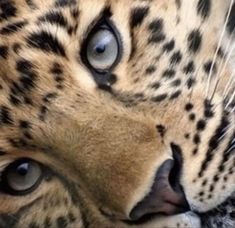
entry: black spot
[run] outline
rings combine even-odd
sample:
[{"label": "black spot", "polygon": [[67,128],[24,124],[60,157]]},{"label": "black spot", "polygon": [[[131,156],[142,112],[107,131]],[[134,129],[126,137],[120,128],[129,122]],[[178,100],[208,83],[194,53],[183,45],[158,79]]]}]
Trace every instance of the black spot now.
[{"label": "black spot", "polygon": [[[108,90],[110,90],[110,86],[104,85],[99,85],[98,88],[104,88],[105,86],[106,90],[105,88],[106,92]],[[56,88],[60,90],[63,90],[64,86],[60,84],[59,84],[55,86],[57,87]]]},{"label": "black spot", "polygon": [[54,24],[58,26],[64,27],[64,28],[68,27],[68,23],[67,21],[61,12],[55,11],[51,12],[50,12],[43,16],[39,18],[39,21],[42,22],[49,22],[50,24]]},{"label": "black spot", "polygon": [[24,74],[31,74],[33,67],[32,63],[30,61],[23,59],[21,60],[19,60],[16,64],[16,70],[21,73]]},{"label": "black spot", "polygon": [[57,96],[57,94],[55,93],[50,93],[46,94],[43,98],[43,102],[48,103],[50,103],[52,99],[56,98]]},{"label": "black spot", "polygon": [[18,43],[14,43],[12,47],[13,51],[17,54],[18,54],[21,48],[21,45]]},{"label": "black spot", "polygon": [[12,125],[13,124],[13,120],[11,116],[10,109],[8,107],[4,106],[0,106],[0,124]]},{"label": "black spot", "polygon": [[208,181],[206,178],[202,183],[202,186],[206,186]]},{"label": "black spot", "polygon": [[33,103],[32,99],[26,96],[24,98],[24,103],[28,105],[33,105]]},{"label": "black spot", "polygon": [[206,125],[206,121],[202,119],[200,119],[197,123],[197,130],[199,131],[203,131],[205,129]]},{"label": "black spot", "polygon": [[197,10],[198,14],[202,16],[203,18],[204,19],[209,16],[211,7],[211,0],[200,0],[198,1]]},{"label": "black spot", "polygon": [[145,73],[149,75],[150,74],[154,73],[156,71],[156,67],[154,65],[150,65],[150,66],[146,68]]},{"label": "black spot", "polygon": [[50,33],[45,31],[42,31],[38,33],[33,33],[27,38],[27,42],[30,47],[39,49],[43,51],[49,52],[63,57],[66,57],[66,55],[64,47],[61,43],[54,35]]},{"label": "black spot", "polygon": [[2,58],[6,59],[8,55],[8,47],[4,45],[0,45],[0,58]]},{"label": "black spot", "polygon": [[154,20],[150,23],[148,29],[149,27],[149,30],[153,33],[158,33],[162,32],[163,26],[163,20],[161,19],[156,19]]},{"label": "black spot", "polygon": [[171,82],[171,86],[176,87],[180,86],[181,84],[181,80],[179,79],[177,79]]},{"label": "black spot", "polygon": [[138,8],[134,8],[131,13],[130,24],[131,28],[133,28],[137,26],[141,25],[145,17],[148,15],[149,11],[149,7],[136,7]]},{"label": "black spot", "polygon": [[165,38],[165,34],[161,33],[154,33],[153,35],[152,33],[148,40],[148,43],[153,43],[154,44],[159,43],[165,40],[166,36]]},{"label": "black spot", "polygon": [[19,123],[20,128],[25,129],[31,128],[30,127],[30,123],[29,122],[24,120],[20,120]]},{"label": "black spot", "polygon": [[53,67],[51,69],[51,73],[56,74],[63,74],[63,70],[61,65],[60,64],[55,62],[53,65]]},{"label": "black spot", "polygon": [[185,110],[188,112],[192,110],[194,106],[193,105],[192,103],[187,103],[185,106]]},{"label": "black spot", "polygon": [[198,152],[198,148],[195,148],[192,153],[194,155],[196,155]]},{"label": "black spot", "polygon": [[26,2],[30,8],[30,9],[34,10],[38,8],[37,7],[35,3],[34,4],[33,0],[26,0]]},{"label": "black spot", "polygon": [[216,63],[212,64],[214,63],[210,60],[204,64],[203,68],[206,74],[209,74],[211,71],[215,74],[217,70]]},{"label": "black spot", "polygon": [[178,98],[181,94],[182,92],[179,90],[177,91],[172,94],[171,93],[170,99],[172,100]]},{"label": "black spot", "polygon": [[55,6],[58,7],[63,7],[75,5],[77,2],[76,0],[56,0],[55,2]]},{"label": "black spot", "polygon": [[26,139],[32,140],[33,138],[29,132],[24,132],[23,134]]},{"label": "black spot", "polygon": [[76,221],[76,219],[75,215],[71,212],[68,214],[68,218],[70,222],[72,222]]},{"label": "black spot", "polygon": [[[207,153],[206,151],[206,156],[204,160],[201,165],[200,171],[198,173],[198,177],[202,177],[208,166],[209,162],[213,159],[214,155],[214,154],[220,143],[222,143],[226,132],[229,129],[227,128],[230,123],[226,112],[224,112],[222,118],[220,122],[220,124],[217,128],[214,134],[209,141],[208,148]],[[206,104],[209,105],[209,104],[210,103]]]},{"label": "black spot", "polygon": [[75,9],[72,9],[71,13],[74,19],[77,20],[79,16],[79,11],[76,7]]},{"label": "black spot", "polygon": [[178,9],[181,7],[181,0],[175,0],[176,5]]},{"label": "black spot", "polygon": [[137,93],[133,96],[135,96],[135,98],[140,99],[144,98],[144,94],[142,93]]},{"label": "black spot", "polygon": [[11,0],[1,0],[0,3],[0,21],[2,20],[6,20],[10,18],[11,17],[12,17],[16,16],[17,10],[15,6],[14,5]]},{"label": "black spot", "polygon": [[162,77],[167,78],[173,78],[174,77],[176,72],[174,71],[176,70],[170,69],[169,70],[165,70],[162,75]]},{"label": "black spot", "polygon": [[20,83],[25,90],[31,90],[34,86],[35,88],[34,77],[30,77],[33,75],[22,75],[20,78]]},{"label": "black spot", "polygon": [[200,49],[202,41],[202,36],[199,30],[194,30],[189,34],[188,39],[188,48],[189,52],[194,53],[198,52]]},{"label": "black spot", "polygon": [[3,35],[10,35],[18,31],[24,27],[27,23],[26,21],[18,21],[20,22],[11,23],[7,25],[0,30],[0,34]]},{"label": "black spot", "polygon": [[194,62],[192,61],[191,61],[183,68],[183,72],[186,74],[193,73],[195,70]]},{"label": "black spot", "polygon": [[198,145],[201,141],[200,136],[197,134],[196,133],[193,139],[193,142]]},{"label": "black spot", "polygon": [[20,85],[19,87],[16,83],[15,86],[17,87],[18,91],[23,92],[24,90],[28,90],[32,89],[35,85],[35,82],[34,82],[37,76],[35,71],[34,70],[33,64],[29,61],[24,59],[20,60],[16,63],[16,69],[20,74],[19,83],[20,81]]},{"label": "black spot", "polygon": [[20,99],[16,96],[12,94],[10,94],[9,99],[10,103],[15,106],[17,106],[21,104],[22,103]]},{"label": "black spot", "polygon": [[40,108],[39,119],[42,121],[46,120],[45,119],[46,114],[48,110],[49,109],[45,106],[43,104]]},{"label": "black spot", "polygon": [[171,64],[175,65],[179,63],[180,63],[180,62],[182,59],[182,55],[180,51],[176,51],[178,52],[174,52],[172,56],[171,55],[170,64]]},{"label": "black spot", "polygon": [[189,116],[189,119],[192,121],[194,121],[196,117],[197,116],[193,113],[192,112]]},{"label": "black spot", "polygon": [[199,196],[203,196],[205,194],[202,190],[200,193],[199,191]]},{"label": "black spot", "polygon": [[187,81],[186,83],[188,88],[188,89],[192,88],[192,87],[196,82],[196,80],[194,78],[190,77]]},{"label": "black spot", "polygon": [[[223,158],[220,163],[217,169],[219,172],[223,172],[227,163],[234,154],[234,149],[233,149],[235,145],[235,139],[234,141],[235,135],[235,133],[233,133],[233,134],[230,138],[229,142],[227,144],[226,148],[223,152]],[[232,170],[234,166],[231,166],[233,167],[228,170],[232,169],[230,170]],[[218,176],[218,175],[219,174],[215,175]],[[235,160],[234,161],[235,163]]]},{"label": "black spot", "polygon": [[150,99],[154,102],[160,102],[166,99],[168,95],[166,93],[164,94],[163,94],[156,96]]},{"label": "black spot", "polygon": [[10,90],[12,95],[18,95],[24,93],[24,90],[18,85],[19,84],[13,81],[11,87],[11,89]]},{"label": "black spot", "polygon": [[68,224],[67,219],[65,217],[61,216],[59,217],[58,217],[56,221],[57,227],[58,228],[66,228]]},{"label": "black spot", "polygon": [[161,125],[157,125],[156,127],[158,132],[162,138],[165,136],[166,130],[165,126]]},{"label": "black spot", "polygon": [[[219,181],[219,177],[217,173],[213,178],[214,183],[215,182],[218,182]],[[214,190],[214,188],[211,190],[209,191],[212,191]],[[212,187],[212,186],[211,185],[211,187]]]},{"label": "black spot", "polygon": [[223,59],[225,58],[226,54],[225,54],[223,49],[221,48],[223,47],[219,47],[218,52],[218,56]]},{"label": "black spot", "polygon": [[172,40],[168,42],[163,45],[163,52],[169,52],[173,50],[175,45],[175,42],[172,38]]},{"label": "black spot", "polygon": [[149,29],[151,33],[151,34],[148,40],[148,43],[157,43],[161,42],[165,39],[165,35],[162,30],[163,30],[163,20],[161,19],[156,19],[150,23],[148,29],[149,27]]},{"label": "black spot", "polygon": [[211,104],[209,100],[205,100],[204,105],[204,116],[207,118],[212,118],[214,115],[213,109],[213,105]]},{"label": "black spot", "polygon": [[160,88],[161,86],[162,85],[158,82],[154,83],[151,85],[151,89],[152,88],[156,90]]}]

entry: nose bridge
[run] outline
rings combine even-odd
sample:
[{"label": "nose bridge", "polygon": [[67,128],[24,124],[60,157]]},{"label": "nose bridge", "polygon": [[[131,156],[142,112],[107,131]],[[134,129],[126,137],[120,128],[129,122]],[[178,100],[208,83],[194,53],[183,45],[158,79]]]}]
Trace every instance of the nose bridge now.
[{"label": "nose bridge", "polygon": [[[48,115],[47,121],[51,124],[43,125],[43,131],[41,136],[37,135],[35,139],[40,140],[39,145],[51,145],[56,156],[56,159],[66,160],[70,167],[74,167],[77,172],[76,177],[81,184],[90,193],[88,197],[99,207],[104,211],[116,214],[123,218],[127,217],[134,206],[138,202],[150,191],[157,169],[166,159],[170,158],[170,154],[157,131],[155,119],[144,114],[148,105],[138,109],[125,108],[113,103],[106,105],[103,104],[104,98],[101,103],[98,99],[95,105],[90,102],[90,106],[79,106],[76,112],[70,113],[66,110],[62,110],[65,116],[66,122],[61,120],[60,116],[55,117],[56,113],[61,114],[61,109],[52,116]],[[58,109],[55,103],[54,109]]]},{"label": "nose bridge", "polygon": [[[84,126],[81,130],[85,132],[79,140],[81,143],[77,142],[78,146],[76,162],[83,180],[97,204],[102,206],[105,211],[112,211],[122,215],[127,214],[136,202],[143,198],[150,188],[157,168],[167,157],[165,151],[165,147],[158,136],[153,122],[146,120],[144,121],[137,118],[129,118],[125,116],[113,115],[108,115],[95,120],[91,123]],[[83,145],[82,147],[78,144]]]}]

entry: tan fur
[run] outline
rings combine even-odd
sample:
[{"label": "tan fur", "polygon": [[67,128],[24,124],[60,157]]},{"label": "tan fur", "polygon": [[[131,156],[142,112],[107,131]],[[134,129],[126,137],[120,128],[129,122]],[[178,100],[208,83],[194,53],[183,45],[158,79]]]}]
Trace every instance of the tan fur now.
[{"label": "tan fur", "polygon": [[[31,10],[23,0],[13,0],[18,11],[17,17],[0,23],[0,29],[6,25],[24,18],[29,22],[21,31],[9,36],[0,35],[0,43],[9,46],[9,57],[5,60],[0,58],[0,83],[3,87],[0,91],[0,104],[8,107],[13,121],[13,125],[0,127],[0,147],[8,153],[0,158],[0,169],[2,170],[15,159],[26,157],[34,159],[52,170],[51,180],[44,180],[36,190],[26,196],[16,197],[0,193],[0,214],[14,215],[21,208],[37,200],[38,202],[27,208],[21,213],[18,227],[26,227],[33,223],[43,227],[47,218],[55,228],[57,217],[66,216],[68,227],[85,227],[86,222],[91,227],[129,227],[123,220],[128,220],[130,211],[150,192],[156,172],[163,162],[172,157],[170,143],[174,141],[182,148],[184,162],[180,180],[188,201],[193,211],[202,212],[213,209],[224,201],[235,189],[234,174],[229,176],[225,190],[221,190],[222,182],[217,183],[213,197],[200,202],[197,196],[204,181],[197,177],[201,165],[205,157],[209,141],[220,123],[223,109],[222,98],[225,87],[232,73],[224,58],[217,59],[218,72],[220,72],[220,82],[213,99],[214,109],[214,117],[207,122],[206,130],[201,133],[201,143],[198,147],[198,154],[193,157],[192,152],[195,147],[192,139],[196,130],[195,122],[190,122],[184,105],[190,101],[193,105],[197,120],[203,117],[206,88],[208,77],[203,70],[203,65],[206,60],[213,59],[223,26],[225,17],[230,1],[213,0],[210,17],[204,23],[196,13],[196,0],[181,0],[182,7],[178,9],[172,0],[157,1],[106,0],[79,0],[75,6],[67,7],[61,10],[66,19],[77,29],[70,37],[64,29],[49,24],[37,25],[37,18],[53,8],[54,0],[36,0],[37,10]],[[109,6],[113,14],[111,18],[122,38],[123,50],[121,61],[113,71],[118,77],[117,83],[113,85],[114,96],[97,88],[96,84],[89,70],[82,62],[79,54],[84,40],[103,8]],[[148,45],[147,38],[149,34],[148,25],[156,17],[164,19],[164,29],[167,39],[174,38],[176,47],[183,53],[182,63],[175,67],[176,77],[181,79],[181,96],[174,100],[166,100],[160,103],[154,103],[151,98],[163,93],[171,94],[174,92],[169,81],[160,79],[163,71],[169,67],[169,54],[161,52],[162,45]],[[19,76],[15,68],[18,60],[24,58],[32,63],[38,76],[35,83],[36,87],[26,94],[32,101],[32,105],[25,104],[15,107],[9,102],[9,92],[12,81],[17,81]],[[25,41],[28,33],[45,30],[55,35],[66,48],[67,59],[39,50],[29,48]],[[192,212],[170,217],[159,217],[148,223],[139,226],[142,227],[175,227],[177,223],[182,227],[200,227],[200,218]],[[193,28],[200,28],[203,35],[202,47],[195,56],[187,52],[187,35]],[[14,148],[9,142],[9,138],[18,140],[24,134],[18,126],[19,120],[28,120],[31,125],[30,133],[33,137],[24,148]],[[209,183],[216,173],[223,152],[233,132],[229,130],[224,141],[217,150],[214,160],[210,164],[205,175]],[[131,10],[136,7],[149,7],[149,13],[142,24],[131,32],[129,22]],[[186,88],[187,77],[182,74],[182,69],[191,58],[197,66],[195,73],[197,82],[191,90]],[[50,69],[56,61],[63,67],[63,89],[57,89]],[[43,121],[39,120],[40,108],[43,104],[43,98],[48,92],[57,93],[57,97],[47,104],[47,113]],[[137,103],[134,107],[126,107],[125,99],[133,97],[137,93],[144,93],[145,100]],[[152,64],[157,64],[157,71],[153,75],[145,76],[145,68]],[[164,125],[167,131],[163,140],[155,127],[159,124]],[[80,18],[76,21],[72,18],[70,10],[78,8]],[[208,97],[213,93],[217,77],[213,76]],[[150,85],[161,80],[162,87],[155,91]],[[21,48],[16,54],[11,48],[16,43],[22,44]],[[134,56],[130,56],[132,43],[136,43],[136,52]],[[233,129],[234,121],[233,116],[229,115],[231,123],[229,129]],[[185,139],[184,135],[190,131],[191,140]],[[225,164],[231,168],[233,157]],[[75,216],[74,220],[69,221],[69,212]],[[68,186],[73,186],[73,193],[69,193]],[[76,200],[71,198],[75,191],[77,196]],[[88,221],[82,221],[84,213]],[[229,39],[226,33],[224,40]],[[224,42],[221,47],[227,46]],[[66,180],[63,184],[61,178]]]}]

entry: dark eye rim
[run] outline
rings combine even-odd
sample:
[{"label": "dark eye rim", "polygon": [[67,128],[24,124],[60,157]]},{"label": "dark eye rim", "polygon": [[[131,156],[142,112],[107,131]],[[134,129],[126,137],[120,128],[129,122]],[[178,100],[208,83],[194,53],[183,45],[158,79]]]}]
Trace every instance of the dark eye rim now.
[{"label": "dark eye rim", "polygon": [[[82,43],[80,54],[82,62],[95,77],[99,77],[103,75],[110,74],[120,61],[122,57],[123,48],[121,36],[115,25],[113,23],[107,16],[104,16],[100,19],[99,19],[97,23],[89,30],[87,34],[88,34],[84,39]],[[89,42],[95,33],[96,33],[101,29],[110,31],[115,37],[118,45],[118,54],[115,61],[114,62],[108,69],[102,70],[95,69],[90,63],[87,57],[86,52]]]},{"label": "dark eye rim", "polygon": [[[44,176],[43,167],[40,163],[32,159],[28,158],[22,158],[18,159],[9,164],[3,171],[1,175],[0,188],[0,192],[10,195],[15,196],[23,196],[29,194],[37,189],[39,185],[40,185],[42,181]],[[40,169],[42,170],[41,174],[37,180],[31,188],[21,191],[19,191],[12,189],[9,185],[6,174],[10,170],[14,167],[23,163],[27,163],[28,162],[33,162],[38,164]]]}]

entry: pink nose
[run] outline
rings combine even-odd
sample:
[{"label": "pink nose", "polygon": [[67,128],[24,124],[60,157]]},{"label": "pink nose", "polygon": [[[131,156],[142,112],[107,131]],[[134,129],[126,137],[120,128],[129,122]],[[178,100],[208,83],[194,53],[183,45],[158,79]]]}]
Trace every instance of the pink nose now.
[{"label": "pink nose", "polygon": [[[130,214],[130,218],[133,222],[155,214],[159,214],[172,215],[185,212],[189,210],[189,206],[184,195],[182,188],[180,185],[179,180],[180,168],[181,164],[176,163],[181,161],[176,161],[169,159],[164,162],[160,167],[157,172],[154,183],[152,187],[151,192],[141,201],[134,207]],[[174,167],[177,166],[177,168]]]}]

